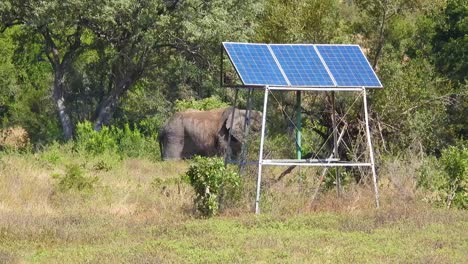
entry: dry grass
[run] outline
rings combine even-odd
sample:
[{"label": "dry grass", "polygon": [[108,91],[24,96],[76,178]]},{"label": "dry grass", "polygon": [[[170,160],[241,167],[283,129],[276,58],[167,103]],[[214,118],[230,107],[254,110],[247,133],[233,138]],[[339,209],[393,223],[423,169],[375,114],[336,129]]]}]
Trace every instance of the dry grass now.
[{"label": "dry grass", "polygon": [[[244,177],[244,196],[239,203],[227,209],[220,217],[209,220],[196,219],[192,203],[193,193],[189,185],[180,181],[180,176],[187,168],[187,162],[154,162],[142,159],[115,161],[110,157],[59,156],[60,153],[18,154],[13,153],[0,158],[0,263],[172,263],[267,262],[302,262],[314,259],[330,262],[396,262],[447,263],[467,258],[463,250],[468,244],[467,212],[461,211],[437,210],[421,202],[412,177],[418,164],[398,165],[400,161],[387,162],[380,171],[381,209],[375,211],[373,191],[368,184],[347,184],[342,197],[338,198],[334,189],[321,193],[316,201],[310,200],[317,184],[317,171],[312,168],[297,170],[275,184],[275,180],[283,168],[269,167],[265,169],[261,200],[262,216],[256,217],[252,214],[255,194],[256,168],[250,167]],[[75,190],[59,191],[54,174],[65,175],[68,164],[78,164],[85,175],[99,178],[92,192],[80,192]],[[422,250],[418,249],[414,243],[418,243]]]}]

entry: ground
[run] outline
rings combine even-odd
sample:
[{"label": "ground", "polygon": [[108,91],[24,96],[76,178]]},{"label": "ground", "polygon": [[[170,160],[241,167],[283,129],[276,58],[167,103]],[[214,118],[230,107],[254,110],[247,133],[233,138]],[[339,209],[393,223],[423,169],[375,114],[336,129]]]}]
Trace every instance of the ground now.
[{"label": "ground", "polygon": [[[70,159],[52,152],[42,154],[12,154],[0,156],[0,263],[253,263],[447,263],[461,263],[468,259],[468,212],[461,210],[435,208],[419,200],[417,193],[392,187],[389,182],[381,181],[382,208],[374,209],[372,191],[368,185],[348,185],[343,198],[338,198],[332,189],[312,203],[310,186],[304,183],[299,184],[293,174],[278,184],[265,184],[262,199],[262,213],[257,216],[252,213],[254,186],[246,180],[244,198],[237,204],[228,208],[219,216],[208,219],[201,218],[194,212],[192,187],[179,179],[188,166],[185,162],[158,162],[141,159],[116,160],[112,157],[102,156],[93,158],[78,156]],[[85,177],[98,179],[93,188],[78,191],[60,189],[60,179],[69,172],[70,164],[75,164]],[[276,171],[266,170],[265,182],[268,183],[268,175],[277,175]]]}]

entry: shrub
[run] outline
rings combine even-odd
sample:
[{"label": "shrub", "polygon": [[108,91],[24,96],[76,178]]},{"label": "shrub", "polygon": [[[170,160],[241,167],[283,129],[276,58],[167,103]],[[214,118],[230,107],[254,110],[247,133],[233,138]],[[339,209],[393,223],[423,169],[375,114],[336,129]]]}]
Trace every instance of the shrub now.
[{"label": "shrub", "polygon": [[85,121],[87,122],[79,123],[77,124],[76,133],[76,146],[79,151],[84,151],[90,154],[94,155],[98,155],[103,153],[106,151],[113,152],[117,152],[117,142],[116,138],[112,134],[112,132],[110,128],[104,125],[100,131],[95,131],[91,122]]},{"label": "shrub", "polygon": [[209,158],[196,156],[193,160],[188,170],[185,174],[195,191],[196,196],[194,201],[197,209],[203,216],[211,217],[218,214],[220,207],[221,199],[236,199],[236,198],[240,191],[241,181],[238,174],[226,168],[222,159],[218,157]]},{"label": "shrub", "polygon": [[159,150],[158,145],[155,138],[148,137],[148,138],[143,135],[138,128],[130,129],[129,125],[125,123],[124,129],[113,128],[114,136],[118,143],[118,149],[121,156],[132,157],[137,157],[148,156],[156,158],[159,158]]},{"label": "shrub", "polygon": [[466,143],[462,143],[457,146],[451,146],[443,150],[442,153],[441,158],[438,160],[433,157],[427,159],[420,171],[418,182],[418,186],[426,189],[430,194],[425,196],[425,200],[440,206],[444,205],[448,207],[453,206],[459,208],[468,208],[468,150]]},{"label": "shrub", "polygon": [[79,151],[96,156],[106,153],[119,155],[120,158],[129,157],[141,157],[145,156],[157,159],[160,157],[158,145],[155,138],[151,137],[145,137],[138,128],[131,129],[129,124],[125,124],[123,130],[114,126],[103,126],[100,131],[95,131],[91,123],[87,121],[77,125],[75,147]]},{"label": "shrub", "polygon": [[73,155],[73,143],[71,142],[65,144],[61,144],[57,141],[53,141],[53,142],[47,145],[48,146],[43,146],[40,152],[39,153],[39,159],[45,162],[45,165],[56,167],[57,165],[65,163],[65,159],[70,158],[70,155]]},{"label": "shrub", "polygon": [[84,176],[84,173],[80,166],[76,164],[71,164],[66,167],[66,171],[64,175],[55,174],[51,177],[58,179],[58,187],[59,191],[77,190],[78,191],[89,191],[93,190],[96,183],[98,181],[98,177],[90,177]]},{"label": "shrub", "polygon": [[442,155],[440,160],[444,171],[447,178],[448,192],[447,203],[447,207],[451,207],[452,203],[457,207],[466,209],[468,206],[468,147],[460,144],[462,146],[451,146],[442,151]]},{"label": "shrub", "polygon": [[11,127],[4,129],[0,129],[0,148],[17,150],[26,148],[29,144],[30,140],[29,136],[27,132],[24,128],[20,127]]}]

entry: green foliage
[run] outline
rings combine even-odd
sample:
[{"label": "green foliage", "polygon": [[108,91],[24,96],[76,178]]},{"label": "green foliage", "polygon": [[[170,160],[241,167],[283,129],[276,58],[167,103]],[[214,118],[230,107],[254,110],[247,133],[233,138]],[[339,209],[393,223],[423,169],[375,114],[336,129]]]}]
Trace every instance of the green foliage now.
[{"label": "green foliage", "polygon": [[18,87],[16,83],[17,82],[16,78],[15,69],[12,58],[13,56],[14,46],[13,42],[9,36],[3,36],[7,34],[0,33],[0,120],[2,120],[8,112],[9,105],[17,92],[18,92]]},{"label": "green foliage", "polygon": [[468,209],[468,203],[468,148],[466,142],[460,142],[458,146],[451,146],[443,150],[441,158],[438,160],[434,157],[428,157],[420,172],[418,181],[418,185],[429,191],[429,193],[424,199],[429,202],[439,206],[445,206],[449,207],[453,206],[459,208]]},{"label": "green foliage", "polygon": [[61,144],[56,141],[54,141],[41,150],[39,157],[41,160],[45,161],[46,165],[51,165],[55,167],[60,164],[63,164],[65,161],[67,153],[72,153],[73,144],[69,143],[65,144]]},{"label": "green foliage", "polygon": [[220,207],[220,199],[233,197],[240,192],[241,180],[238,174],[226,168],[222,159],[217,157],[209,158],[196,156],[193,160],[188,170],[185,175],[194,189],[196,194],[195,201],[195,205],[198,211],[204,216],[210,217],[218,214]]},{"label": "green foliage", "polygon": [[468,49],[468,18],[468,0],[449,0],[443,14],[439,18],[435,17],[436,22],[436,33],[433,37],[433,50],[436,64],[439,71],[447,76],[451,79],[462,82],[466,82],[466,75],[468,71],[468,58],[466,52]]},{"label": "green foliage", "polygon": [[262,42],[285,43],[328,43],[333,41],[339,37],[343,33],[342,31],[346,26],[342,21],[342,14],[339,12],[342,5],[339,1],[321,1],[317,0],[307,1],[295,0],[289,1],[274,0],[265,2],[265,7],[258,30],[258,41]]},{"label": "green foliage", "polygon": [[467,209],[468,207],[468,142],[465,142],[465,144],[459,144],[459,146],[451,146],[443,150],[442,155],[440,160],[444,171],[447,177],[448,182],[449,186],[449,194],[447,200],[447,204],[450,208],[453,200],[453,204],[457,207]]},{"label": "green foliage", "polygon": [[217,108],[228,107],[229,105],[221,100],[220,98],[216,96],[212,96],[212,97],[205,98],[200,100],[193,100],[195,99],[187,100],[176,100],[175,105],[175,110],[178,111],[182,111],[190,109],[199,110],[208,110]]},{"label": "green foliage", "polygon": [[58,190],[63,192],[71,190],[83,191],[87,192],[92,191],[95,187],[96,183],[98,182],[98,178],[96,176],[92,177],[86,176],[85,177],[84,172],[80,166],[76,164],[71,164],[66,167],[66,171],[64,175],[54,174],[52,177],[58,180],[57,187],[58,185]]},{"label": "green foliage", "polygon": [[131,129],[129,124],[125,124],[123,129],[113,126],[103,126],[101,130],[99,131],[94,130],[92,123],[88,122],[78,123],[76,130],[76,135],[75,148],[80,152],[96,156],[106,153],[119,155],[121,158],[130,157],[148,157],[152,159],[158,159],[160,155],[158,145],[155,137],[145,137],[138,128]]},{"label": "green foliage", "polygon": [[117,141],[111,128],[105,126],[99,131],[94,130],[92,123],[88,122],[84,122],[78,124],[76,128],[76,146],[78,151],[83,151],[92,155],[96,155],[104,153],[106,151],[112,152],[116,152],[118,148]]}]

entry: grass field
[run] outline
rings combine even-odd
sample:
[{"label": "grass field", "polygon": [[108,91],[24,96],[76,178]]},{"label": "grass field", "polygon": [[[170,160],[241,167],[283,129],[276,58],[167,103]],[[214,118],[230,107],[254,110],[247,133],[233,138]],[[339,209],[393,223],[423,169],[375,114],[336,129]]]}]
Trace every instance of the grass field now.
[{"label": "grass field", "polygon": [[[466,263],[468,256],[468,212],[433,208],[421,201],[411,181],[411,167],[398,171],[391,164],[382,169],[380,185],[382,197],[382,209],[373,209],[373,195],[369,186],[350,184],[342,198],[338,199],[333,190],[323,194],[313,204],[310,199],[314,182],[292,174],[276,185],[265,185],[262,200],[262,213],[259,217],[252,214],[254,186],[252,176],[247,176],[244,195],[240,203],[226,209],[219,218],[203,219],[197,217],[192,205],[193,193],[190,186],[179,180],[179,175],[187,169],[185,162],[154,162],[142,159],[116,160],[105,155],[93,158],[81,156],[64,157],[58,152],[51,151],[40,154],[11,154],[2,156],[0,162],[0,263],[270,263]],[[96,179],[93,188],[81,190],[60,190],[59,179],[69,173],[70,164],[75,165],[78,174],[88,179]],[[265,183],[277,174],[276,170],[266,170]],[[299,175],[315,174],[303,169]]]}]

